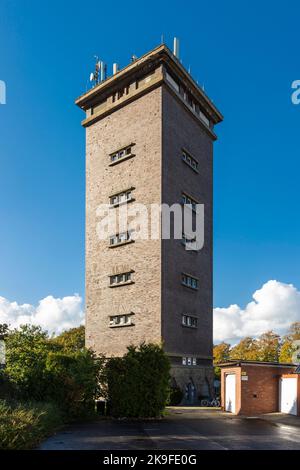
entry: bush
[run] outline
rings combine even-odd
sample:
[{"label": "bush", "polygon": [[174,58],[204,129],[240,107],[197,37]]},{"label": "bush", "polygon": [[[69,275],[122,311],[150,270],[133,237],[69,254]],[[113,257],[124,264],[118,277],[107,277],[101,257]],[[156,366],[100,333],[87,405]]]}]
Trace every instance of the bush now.
[{"label": "bush", "polygon": [[115,417],[142,418],[156,417],[160,416],[166,405],[169,393],[169,376],[170,364],[168,358],[160,346],[153,344],[143,344],[138,348],[132,346],[128,348],[128,352],[121,358],[112,358],[106,363],[105,372],[105,380],[107,387],[106,392],[110,414]]},{"label": "bush", "polygon": [[43,401],[48,387],[49,382],[45,366],[46,360],[50,347],[48,340],[47,335],[41,328],[36,326],[24,325],[18,330],[14,330],[7,336],[6,343],[6,366],[5,371],[11,383],[14,387],[16,396],[23,400],[30,400]]},{"label": "bush", "polygon": [[62,416],[57,406],[52,403],[26,403],[9,402],[4,400],[0,400],[0,449],[12,450],[29,449],[36,447],[40,442],[51,434],[63,424]]},{"label": "bush", "polygon": [[84,349],[83,351],[71,352],[50,352],[47,357],[46,362],[46,370],[49,378],[51,378],[46,395],[48,399],[57,402],[69,418],[79,418],[94,413],[95,401],[98,395],[98,373],[101,366],[101,361],[95,357],[91,351]]},{"label": "bush", "polygon": [[183,398],[183,394],[182,390],[178,387],[171,387],[170,389],[170,393],[168,403],[171,406],[176,406],[180,404]]},{"label": "bush", "polygon": [[102,365],[101,360],[96,358],[93,353],[85,348],[76,349],[74,345],[70,348],[70,341],[67,348],[57,342],[48,338],[46,333],[42,331],[40,327],[26,325],[9,333],[6,340],[7,350],[5,373],[14,389],[14,397],[20,400],[32,400],[40,402],[56,402],[68,418],[74,419],[83,417],[85,413],[90,414],[94,409],[94,401],[98,393],[98,372]]},{"label": "bush", "polygon": [[0,370],[0,399],[4,399],[9,397],[13,397],[14,393],[14,389],[4,369]]}]

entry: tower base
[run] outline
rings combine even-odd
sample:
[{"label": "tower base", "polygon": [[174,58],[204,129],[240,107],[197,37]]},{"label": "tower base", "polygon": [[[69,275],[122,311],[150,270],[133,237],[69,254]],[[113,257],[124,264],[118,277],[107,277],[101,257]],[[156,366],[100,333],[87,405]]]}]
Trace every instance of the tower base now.
[{"label": "tower base", "polygon": [[199,405],[202,399],[214,396],[214,388],[213,384],[214,380],[214,370],[212,366],[198,366],[188,367],[172,365],[170,373],[171,377],[171,385],[180,388],[183,393],[183,398],[180,404],[183,405]]}]

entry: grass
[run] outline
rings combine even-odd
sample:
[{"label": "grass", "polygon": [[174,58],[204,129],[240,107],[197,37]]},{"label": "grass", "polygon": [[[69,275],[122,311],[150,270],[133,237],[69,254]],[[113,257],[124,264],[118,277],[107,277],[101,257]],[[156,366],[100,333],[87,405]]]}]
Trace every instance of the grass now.
[{"label": "grass", "polygon": [[26,403],[4,400],[0,400],[0,449],[12,450],[31,449],[37,447],[41,441],[53,433],[63,425],[63,418],[61,413],[55,404],[49,403],[26,402]]}]

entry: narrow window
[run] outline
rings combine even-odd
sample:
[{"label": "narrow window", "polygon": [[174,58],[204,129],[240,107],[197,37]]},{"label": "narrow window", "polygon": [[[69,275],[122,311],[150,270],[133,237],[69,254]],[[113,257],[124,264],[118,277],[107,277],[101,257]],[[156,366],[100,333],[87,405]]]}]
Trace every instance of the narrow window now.
[{"label": "narrow window", "polygon": [[181,203],[184,205],[190,206],[193,211],[196,211],[196,209],[198,202],[196,200],[191,198],[191,197],[184,193],[182,193],[181,199]]},{"label": "narrow window", "polygon": [[186,274],[182,274],[181,279],[183,280],[181,281],[183,285],[196,290],[197,288],[198,290],[198,279],[195,278],[191,276]]},{"label": "narrow window", "polygon": [[133,200],[132,195],[132,190],[135,188],[131,188],[130,190],[120,192],[109,197],[111,206],[116,206],[120,204],[124,204],[125,203]]},{"label": "narrow window", "polygon": [[197,318],[189,315],[184,314],[183,316],[182,314],[182,325],[186,327],[193,328],[197,328]]},{"label": "narrow window", "polygon": [[114,152],[111,154],[110,155],[110,159],[111,163],[115,163],[131,156],[135,156],[132,153],[132,146],[135,144],[131,144],[131,145],[125,147],[121,149],[116,152]]},{"label": "narrow window", "polygon": [[198,161],[184,150],[182,153],[182,160],[189,166],[194,170],[197,172],[198,166]]},{"label": "narrow window", "polygon": [[110,316],[109,326],[112,327],[116,326],[120,327],[125,326],[131,326],[135,324],[132,321],[132,316],[135,314],[131,313],[130,314]]}]

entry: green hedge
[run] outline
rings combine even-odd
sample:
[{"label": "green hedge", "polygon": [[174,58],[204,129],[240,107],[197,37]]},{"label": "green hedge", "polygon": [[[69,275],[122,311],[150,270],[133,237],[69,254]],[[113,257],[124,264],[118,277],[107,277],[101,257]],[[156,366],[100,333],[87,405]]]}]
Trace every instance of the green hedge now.
[{"label": "green hedge", "polygon": [[102,364],[101,359],[96,357],[93,352],[85,348],[80,348],[79,350],[67,348],[48,338],[46,333],[36,326],[24,325],[8,334],[6,341],[7,350],[5,375],[13,391],[11,396],[18,400],[44,402],[56,402],[68,419],[77,419],[94,412],[94,400],[98,396],[99,384],[98,377]]},{"label": "green hedge", "polygon": [[63,418],[61,413],[56,404],[50,403],[24,403],[12,401],[0,400],[0,450],[10,450],[31,449],[37,447],[40,442],[51,434],[61,426],[63,425]]},{"label": "green hedge", "polygon": [[142,344],[139,348],[133,347],[129,347],[127,353],[121,358],[113,358],[108,361],[105,368],[105,379],[109,413],[115,417],[140,418],[151,418],[160,416],[165,408],[169,394],[169,378],[170,364],[168,358],[160,346],[153,344]]}]

